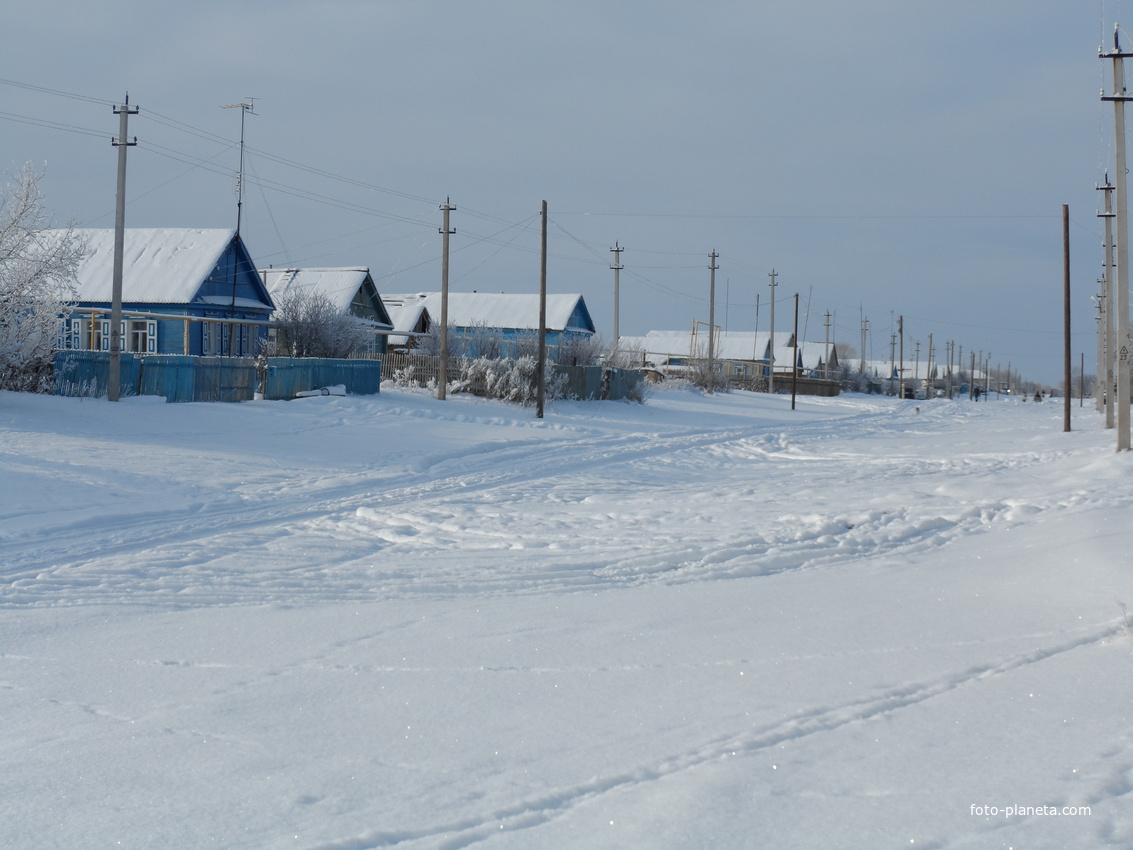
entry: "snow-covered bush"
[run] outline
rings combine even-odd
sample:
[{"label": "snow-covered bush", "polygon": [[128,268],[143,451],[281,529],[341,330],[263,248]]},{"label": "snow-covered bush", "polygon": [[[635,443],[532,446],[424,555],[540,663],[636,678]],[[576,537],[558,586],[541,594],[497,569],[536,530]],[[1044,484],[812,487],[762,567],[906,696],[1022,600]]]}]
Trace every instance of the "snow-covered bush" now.
[{"label": "snow-covered bush", "polygon": [[87,246],[71,224],[64,230],[52,230],[38,186],[39,176],[28,163],[5,189],[0,205],[0,388],[23,391],[48,392],[52,385],[52,362],[55,349],[61,337],[69,305],[75,298],[75,272],[86,254]]},{"label": "snow-covered bush", "polygon": [[[466,392],[525,405],[535,404],[537,397],[537,360],[529,355],[512,360],[481,358],[460,360],[459,376],[451,385],[453,392]],[[563,398],[566,386],[565,377],[554,374],[552,365],[548,364],[545,370],[545,399]]]},{"label": "snow-covered bush", "polygon": [[296,289],[285,293],[276,299],[276,308],[273,318],[277,323],[276,347],[279,353],[295,357],[344,358],[369,344],[373,336],[372,327],[364,320],[338,310],[326,295],[317,291]]}]

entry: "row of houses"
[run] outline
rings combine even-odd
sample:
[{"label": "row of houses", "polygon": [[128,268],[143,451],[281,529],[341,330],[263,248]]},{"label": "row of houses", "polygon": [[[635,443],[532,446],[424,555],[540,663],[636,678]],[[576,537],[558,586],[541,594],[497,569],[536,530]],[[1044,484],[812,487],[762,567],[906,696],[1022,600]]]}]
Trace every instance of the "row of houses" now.
[{"label": "row of houses", "polygon": [[[124,235],[121,296],[123,313],[121,336],[124,350],[141,353],[236,356],[256,355],[262,341],[269,338],[277,301],[291,292],[320,292],[339,311],[369,321],[376,332],[369,353],[381,355],[391,348],[413,348],[422,334],[428,334],[441,314],[440,293],[380,294],[368,268],[257,268],[239,235],[231,229],[127,229]],[[76,271],[77,295],[62,344],[68,349],[109,350],[114,263],[114,230],[81,230],[90,253]],[[455,353],[476,355],[475,344],[491,332],[508,346],[516,346],[538,328],[539,296],[484,293],[451,293],[447,313],[454,332]],[[546,317],[548,346],[558,346],[571,339],[593,337],[596,329],[582,295],[548,295]]]},{"label": "row of houses", "polygon": [[[319,292],[339,311],[370,322],[375,331],[367,355],[420,347],[441,318],[441,293],[380,293],[368,268],[258,268],[235,230],[165,228],[125,230],[123,247],[121,336],[124,350],[142,353],[212,356],[253,356],[272,333],[272,320],[279,300],[294,292]],[[457,356],[511,357],[530,350],[539,317],[539,295],[471,292],[448,294],[449,350]],[[837,356],[831,344],[796,344],[791,333],[715,332],[713,356],[730,381],[768,376],[774,352],[775,376],[790,375],[795,367],[803,375],[824,377],[837,374]],[[64,348],[108,350],[114,261],[114,230],[79,230],[90,251],[77,272],[77,299],[66,330]],[[641,353],[642,365],[664,375],[681,374],[695,361],[707,355],[707,332],[694,323],[691,332],[653,331],[642,337],[622,337],[618,347]],[[596,336],[595,325],[582,295],[549,293],[546,302],[547,343],[555,349]]]},{"label": "row of houses", "polygon": [[[718,330],[712,336],[712,355],[718,369],[728,381],[742,383],[769,377],[772,373],[776,379],[797,375],[813,378],[836,378],[840,366],[834,344],[800,342],[796,347],[794,334],[789,332],[739,332]],[[652,331],[641,337],[621,337],[619,348],[639,352],[643,365],[665,375],[677,375],[687,372],[708,357],[708,331],[695,323],[689,331]]]}]

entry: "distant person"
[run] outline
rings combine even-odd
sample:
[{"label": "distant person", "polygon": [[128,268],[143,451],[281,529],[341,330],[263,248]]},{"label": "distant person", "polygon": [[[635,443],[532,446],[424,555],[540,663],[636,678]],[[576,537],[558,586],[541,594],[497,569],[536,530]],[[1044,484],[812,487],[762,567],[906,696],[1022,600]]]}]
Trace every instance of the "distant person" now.
[{"label": "distant person", "polygon": [[1041,390],[1036,390],[1034,397],[1034,402],[1042,402],[1042,394]]}]

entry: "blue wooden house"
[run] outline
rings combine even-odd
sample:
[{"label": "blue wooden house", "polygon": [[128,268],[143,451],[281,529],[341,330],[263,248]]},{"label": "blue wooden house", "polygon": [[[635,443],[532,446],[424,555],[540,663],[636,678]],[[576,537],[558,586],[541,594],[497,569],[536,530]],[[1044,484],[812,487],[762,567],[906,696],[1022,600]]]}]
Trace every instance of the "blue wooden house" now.
[{"label": "blue wooden house", "polygon": [[[449,340],[450,352],[455,356],[493,356],[513,357],[533,348],[539,325],[540,296],[536,294],[472,293],[450,293],[448,297],[448,319],[452,330]],[[596,329],[583,296],[579,294],[548,294],[546,302],[546,343],[552,350],[576,340],[587,339],[595,335]],[[441,314],[441,292],[427,292],[415,296],[397,295],[388,296],[391,302],[406,303],[411,302],[423,306],[432,322],[439,322]]]},{"label": "blue wooden house", "polygon": [[[126,229],[124,236],[122,291],[122,349],[129,352],[215,356],[255,356],[260,340],[267,337],[268,322],[275,306],[246,248],[234,230],[162,228],[158,229]],[[114,230],[78,230],[91,251],[77,271],[77,297],[70,317],[64,346],[75,349],[109,350],[111,301],[113,292]]]}]

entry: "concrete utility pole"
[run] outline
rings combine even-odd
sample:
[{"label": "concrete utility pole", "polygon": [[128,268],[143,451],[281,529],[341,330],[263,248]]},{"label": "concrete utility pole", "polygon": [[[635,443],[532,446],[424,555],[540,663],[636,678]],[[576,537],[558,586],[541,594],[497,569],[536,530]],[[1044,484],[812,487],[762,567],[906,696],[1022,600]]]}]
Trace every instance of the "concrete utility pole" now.
[{"label": "concrete utility pole", "polygon": [[448,341],[448,306],[449,284],[449,237],[456,231],[450,228],[450,212],[457,208],[450,204],[450,199],[446,197],[446,203],[440,206],[443,216],[443,225],[440,231],[442,235],[441,313],[440,318],[438,379],[437,396],[438,400],[445,400],[447,391]]},{"label": "concrete utility pole", "polygon": [[1098,188],[1104,192],[1104,212],[1099,214],[1104,218],[1105,231],[1104,260],[1105,269],[1103,274],[1104,284],[1102,295],[1104,314],[1104,327],[1100,328],[1103,335],[1104,366],[1099,366],[1098,374],[1099,384],[1099,402],[1104,404],[1105,420],[1105,428],[1110,429],[1115,427],[1114,412],[1114,384],[1115,378],[1116,336],[1115,318],[1116,314],[1113,239],[1113,228],[1114,214],[1112,210],[1112,195],[1115,187],[1110,184],[1107,171],[1105,177],[1105,185]]},{"label": "concrete utility pole", "polygon": [[777,285],[776,281],[777,273],[773,268],[769,275],[771,279],[770,286],[771,291],[770,310],[769,358],[768,390],[769,394],[774,392],[774,377],[775,355],[774,351],[775,315],[775,289]]},{"label": "concrete utility pole", "polygon": [[541,208],[540,294],[537,371],[537,418],[544,419],[545,378],[546,360],[546,309],[547,287],[547,202],[543,200]]},{"label": "concrete utility pole", "polygon": [[616,242],[614,247],[609,250],[615,254],[615,262],[610,267],[614,272],[614,311],[613,315],[614,327],[614,349],[618,349],[620,337],[619,323],[620,287],[619,273],[623,267],[620,262],[620,255],[622,251],[618,242]]},{"label": "concrete utility pole", "polygon": [[123,105],[114,107],[113,112],[120,116],[119,137],[111,142],[118,150],[117,186],[112,284],[112,299],[110,323],[108,395],[108,401],[116,402],[120,399],[122,300],[122,290],[124,250],[126,167],[128,147],[137,145],[137,139],[127,140],[128,116],[139,112],[138,107],[130,108],[128,92]]},{"label": "concrete utility pole", "polygon": [[715,272],[719,269],[715,262],[719,255],[714,249],[709,255],[710,261],[710,294],[708,348],[708,380],[707,392],[712,394],[715,380],[714,365],[714,346],[715,324],[714,320],[715,310]]},{"label": "concrete utility pole", "polygon": [[1133,55],[1120,51],[1118,30],[1115,25],[1113,51],[1108,54],[1099,53],[1100,58],[1112,60],[1112,95],[1102,95],[1102,101],[1112,101],[1114,105],[1117,249],[1114,309],[1116,313],[1115,323],[1116,373],[1115,407],[1116,413],[1117,451],[1130,451],[1130,349],[1129,326],[1129,243],[1126,150],[1124,104],[1132,98],[1126,93],[1122,60]]}]

